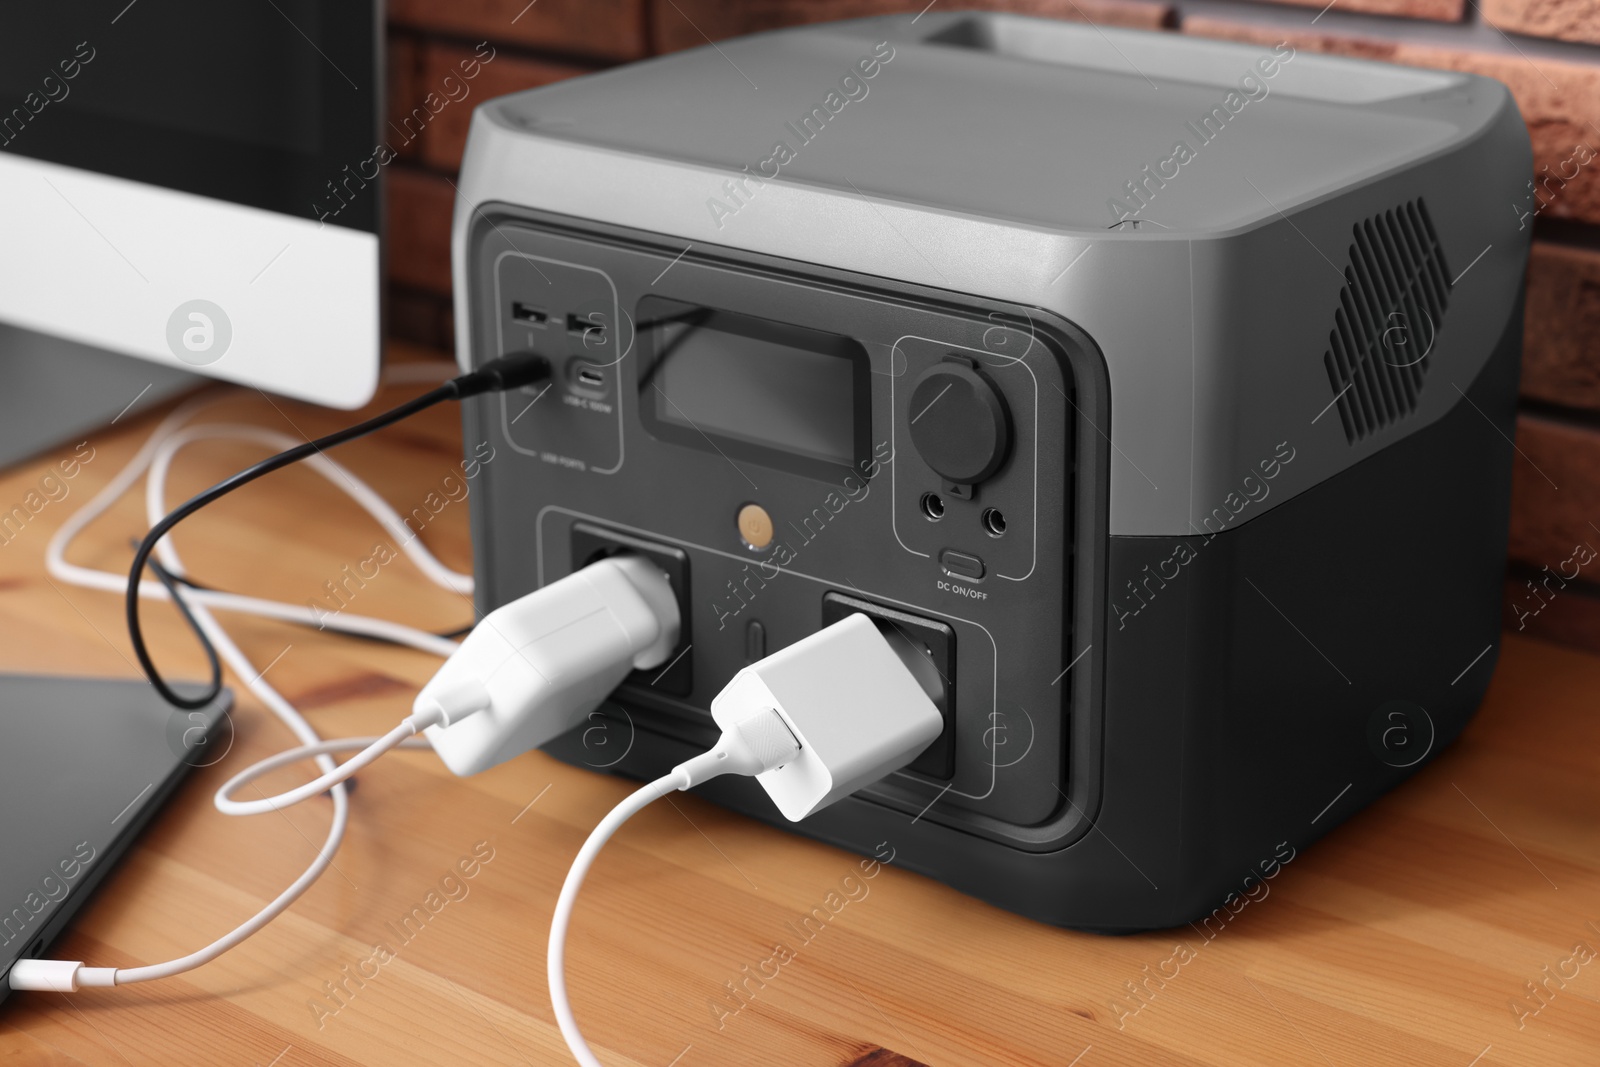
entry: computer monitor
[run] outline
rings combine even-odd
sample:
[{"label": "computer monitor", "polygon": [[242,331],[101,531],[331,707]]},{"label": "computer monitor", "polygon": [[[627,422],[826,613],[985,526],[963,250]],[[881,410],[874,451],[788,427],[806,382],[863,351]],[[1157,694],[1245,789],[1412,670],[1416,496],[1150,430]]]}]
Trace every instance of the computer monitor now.
[{"label": "computer monitor", "polygon": [[380,358],[382,74],[381,4],[328,0],[284,0],[252,5],[218,5],[199,0],[92,0],[88,3],[7,5],[0,21],[0,356],[0,463],[73,433],[68,425],[110,421],[129,403],[146,403],[202,374],[336,407],[359,407],[375,390]]}]

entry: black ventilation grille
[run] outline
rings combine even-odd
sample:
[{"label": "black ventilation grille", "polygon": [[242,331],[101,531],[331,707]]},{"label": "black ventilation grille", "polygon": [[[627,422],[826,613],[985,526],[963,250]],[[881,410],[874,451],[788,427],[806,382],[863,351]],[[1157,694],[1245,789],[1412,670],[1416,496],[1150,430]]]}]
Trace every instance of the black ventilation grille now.
[{"label": "black ventilation grille", "polygon": [[1421,198],[1374,216],[1354,226],[1344,284],[1324,361],[1347,439],[1352,444],[1414,412],[1429,365],[1428,353],[1441,327],[1452,284],[1435,231]]}]

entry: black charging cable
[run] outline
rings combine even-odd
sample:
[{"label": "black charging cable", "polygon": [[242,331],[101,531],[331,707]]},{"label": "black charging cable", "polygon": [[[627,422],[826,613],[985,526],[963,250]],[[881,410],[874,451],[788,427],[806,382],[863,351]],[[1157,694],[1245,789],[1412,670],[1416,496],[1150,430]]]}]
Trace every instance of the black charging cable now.
[{"label": "black charging cable", "polygon": [[[208,661],[210,676],[208,691],[214,695],[220,692],[222,684],[222,669],[216,649],[193,614],[190,606],[179,590],[180,584],[190,584],[183,578],[174,574],[155,560],[149,560],[149,566],[166,590],[186,623],[199,640]],[[143,638],[136,638],[137,645]]]},{"label": "black charging cable", "polygon": [[446,401],[457,401],[489,392],[501,392],[546,380],[551,375],[549,360],[537,354],[523,353],[500,357],[373,418],[269,457],[201,492],[163,517],[140,542],[130,569],[125,605],[127,624],[134,652],[153,687],[170,705],[188,710],[206,707],[222,692],[221,668],[211,644],[178,591],[178,578],[161,568],[154,571],[207,652],[212,678],[200,696],[184,696],[173,689],[162,677],[147,648],[140,620],[140,584],[157,544],[181,521],[223,496],[266,475],[335,446],[371,434]]}]

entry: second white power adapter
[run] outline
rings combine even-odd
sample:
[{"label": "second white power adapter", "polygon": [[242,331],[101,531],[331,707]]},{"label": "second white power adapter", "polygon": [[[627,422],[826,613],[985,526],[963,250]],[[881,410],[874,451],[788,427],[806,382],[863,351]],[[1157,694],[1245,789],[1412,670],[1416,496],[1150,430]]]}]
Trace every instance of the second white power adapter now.
[{"label": "second white power adapter", "polygon": [[795,822],[906,764],[938,737],[943,728],[943,717],[871,619],[856,613],[741,670],[711,703],[712,717],[725,732],[754,709],[771,708],[781,716],[799,744],[799,755],[784,765],[761,773],[757,779],[786,818]]}]

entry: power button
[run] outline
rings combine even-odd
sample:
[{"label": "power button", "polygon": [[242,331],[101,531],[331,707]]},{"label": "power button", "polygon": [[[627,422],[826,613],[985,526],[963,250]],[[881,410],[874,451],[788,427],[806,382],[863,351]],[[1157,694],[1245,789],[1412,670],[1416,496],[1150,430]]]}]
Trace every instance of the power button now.
[{"label": "power button", "polygon": [[979,557],[945,548],[939,555],[939,562],[944,571],[949,575],[974,581],[981,580],[985,574],[985,565]]}]

